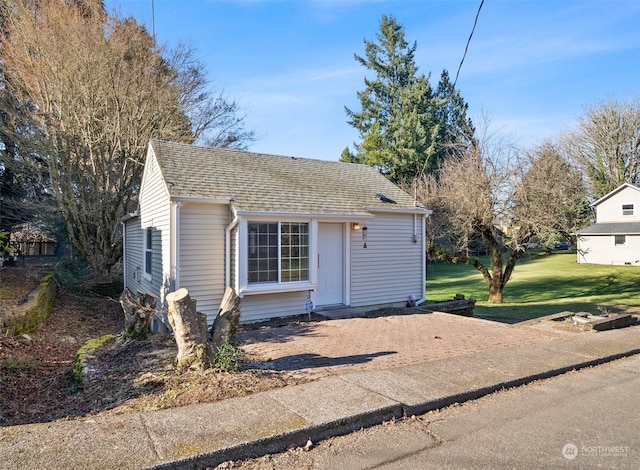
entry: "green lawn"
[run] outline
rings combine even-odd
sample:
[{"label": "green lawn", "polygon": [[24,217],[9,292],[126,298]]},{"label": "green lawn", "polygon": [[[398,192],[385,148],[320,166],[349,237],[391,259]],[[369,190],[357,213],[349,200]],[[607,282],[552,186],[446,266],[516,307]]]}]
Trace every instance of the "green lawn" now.
[{"label": "green lawn", "polygon": [[476,316],[512,322],[529,319],[565,311],[599,313],[598,306],[611,306],[615,305],[640,306],[640,266],[621,266],[577,264],[575,253],[555,253],[548,255],[541,253],[534,253],[519,261],[511,279],[504,289],[504,303],[500,305],[487,304],[488,289],[479,271],[468,265],[453,265],[440,262],[430,264],[427,273],[427,301],[451,300],[456,293],[464,294],[466,298],[475,298],[477,302],[475,312]]}]

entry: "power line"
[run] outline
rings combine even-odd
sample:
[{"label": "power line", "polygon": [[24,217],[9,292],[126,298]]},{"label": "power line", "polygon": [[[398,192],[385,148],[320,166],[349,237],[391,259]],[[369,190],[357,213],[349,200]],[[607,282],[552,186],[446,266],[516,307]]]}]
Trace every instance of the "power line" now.
[{"label": "power line", "polygon": [[154,0],[151,0],[152,16],[152,35],[155,43],[156,36],[155,35],[155,15]]},{"label": "power line", "polygon": [[476,16],[474,22],[472,30],[466,44],[463,56],[458,68],[453,85],[454,90],[456,85],[459,74],[467,53],[469,45],[476,27],[479,15],[483,5],[484,1],[485,0],[481,0]]}]

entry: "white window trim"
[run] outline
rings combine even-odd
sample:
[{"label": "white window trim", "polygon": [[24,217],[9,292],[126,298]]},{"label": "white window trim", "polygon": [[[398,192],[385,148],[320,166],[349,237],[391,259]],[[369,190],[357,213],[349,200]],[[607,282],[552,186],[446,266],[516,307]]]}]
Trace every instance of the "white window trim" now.
[{"label": "white window trim", "polygon": [[[622,203],[620,207],[621,209],[621,215],[624,217],[632,217],[636,215],[636,204],[633,202],[629,202],[625,203]],[[631,206],[631,213],[629,214],[625,214],[625,210],[629,210],[628,209],[624,209],[624,206]]]},{"label": "white window trim", "polygon": [[[613,246],[616,247],[626,247],[627,245],[627,235],[625,234],[622,234],[618,235],[613,235]],[[617,244],[616,241],[616,237],[624,237],[624,243],[621,244]]]},{"label": "white window trim", "polygon": [[[239,218],[237,242],[238,246],[236,263],[238,280],[238,296],[262,294],[308,291],[317,291],[317,220],[313,219],[296,217],[262,217],[250,216]],[[268,283],[248,283],[248,221],[255,222],[273,223],[286,222],[301,222],[309,224],[309,281]]]},{"label": "white window trim", "polygon": [[[150,227],[144,229],[143,234],[143,263],[144,267],[143,272],[143,278],[148,281],[152,281],[153,259],[153,229]],[[147,266],[147,252],[151,253],[151,257],[150,266]],[[151,232],[151,247],[148,246],[148,233]],[[147,267],[148,267],[150,272],[147,272]]]}]

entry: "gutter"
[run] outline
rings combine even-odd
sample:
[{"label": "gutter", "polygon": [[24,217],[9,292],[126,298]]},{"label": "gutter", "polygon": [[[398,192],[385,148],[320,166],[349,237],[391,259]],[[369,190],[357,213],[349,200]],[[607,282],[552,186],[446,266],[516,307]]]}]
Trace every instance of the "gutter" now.
[{"label": "gutter", "polygon": [[427,216],[431,215],[432,211],[427,209],[417,208],[408,209],[410,208],[401,209],[390,207],[386,208],[384,207],[366,206],[365,209],[370,212],[386,212],[390,213],[411,214],[419,214]]}]

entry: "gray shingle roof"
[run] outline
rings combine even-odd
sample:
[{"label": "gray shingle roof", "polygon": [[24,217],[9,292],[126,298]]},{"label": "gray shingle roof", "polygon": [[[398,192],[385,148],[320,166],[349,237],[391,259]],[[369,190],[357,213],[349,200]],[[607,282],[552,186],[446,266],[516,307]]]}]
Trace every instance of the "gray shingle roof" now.
[{"label": "gray shingle roof", "polygon": [[[172,197],[216,199],[231,199],[234,207],[239,211],[351,215],[368,214],[364,207],[386,209],[416,209],[413,198],[392,183],[372,167],[357,164],[262,154],[236,150],[204,147],[153,140],[150,143]],[[376,195],[381,193],[396,203],[383,202]]]},{"label": "gray shingle roof", "polygon": [[636,222],[618,223],[601,223],[593,224],[576,232],[579,235],[621,235],[625,234],[629,235],[634,234],[640,234],[640,223]]}]

